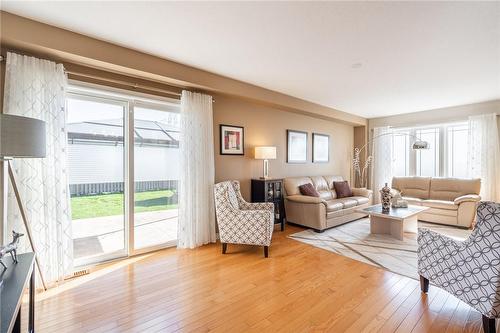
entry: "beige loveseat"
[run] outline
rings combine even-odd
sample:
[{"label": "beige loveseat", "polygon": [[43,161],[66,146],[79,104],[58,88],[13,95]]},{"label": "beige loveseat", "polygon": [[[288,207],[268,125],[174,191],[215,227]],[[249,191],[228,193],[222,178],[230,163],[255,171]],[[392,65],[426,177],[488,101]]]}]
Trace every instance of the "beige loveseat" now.
[{"label": "beige loveseat", "polygon": [[[284,179],[285,199],[285,209],[287,222],[293,223],[309,227],[318,232],[320,232],[328,228],[361,218],[367,215],[356,212],[357,209],[366,207],[372,204],[372,191],[366,189],[352,188],[353,196],[344,198],[338,198],[333,185],[333,181],[343,181],[342,177],[338,176],[315,176],[311,177],[296,177]],[[305,196],[300,193],[299,186],[307,183],[311,183],[319,193],[320,197]]]},{"label": "beige loveseat", "polygon": [[429,177],[394,177],[392,180],[392,188],[399,190],[404,199],[408,201],[409,204],[430,207],[429,209],[419,214],[418,219],[424,221],[449,225],[459,226],[469,228],[474,220],[477,202],[481,199],[479,195],[481,183],[480,179],[433,178]]}]

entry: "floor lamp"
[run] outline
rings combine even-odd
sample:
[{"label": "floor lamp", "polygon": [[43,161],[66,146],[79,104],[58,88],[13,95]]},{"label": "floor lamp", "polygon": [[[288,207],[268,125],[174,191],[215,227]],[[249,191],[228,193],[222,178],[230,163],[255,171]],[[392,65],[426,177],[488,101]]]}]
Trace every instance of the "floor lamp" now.
[{"label": "floor lamp", "polygon": [[0,237],[0,243],[5,243],[5,237],[4,233],[7,223],[7,208],[8,185],[10,180],[31,247],[35,255],[36,265],[40,275],[41,281],[45,290],[47,289],[39,261],[36,255],[37,251],[32,237],[31,226],[17,185],[15,172],[11,163],[11,159],[26,158],[44,158],[46,154],[46,139],[45,122],[37,119],[30,118],[6,114],[0,114],[0,200],[0,216],[1,220]]}]

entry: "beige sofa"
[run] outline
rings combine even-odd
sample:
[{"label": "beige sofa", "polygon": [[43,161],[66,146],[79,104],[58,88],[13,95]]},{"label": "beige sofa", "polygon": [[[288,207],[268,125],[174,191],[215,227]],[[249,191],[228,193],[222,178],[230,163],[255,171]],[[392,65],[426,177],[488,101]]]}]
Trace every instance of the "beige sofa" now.
[{"label": "beige sofa", "polygon": [[429,177],[394,177],[392,180],[392,188],[399,190],[404,199],[408,201],[409,204],[425,206],[430,208],[418,215],[418,219],[424,221],[442,224],[458,226],[469,228],[474,220],[477,202],[481,199],[479,195],[481,183],[480,179],[433,178]]},{"label": "beige sofa", "polygon": [[[333,185],[333,181],[343,181],[342,177],[336,176],[315,176],[311,177],[302,177],[284,178],[285,209],[287,222],[289,222],[309,227],[320,233],[328,228],[332,227],[361,218],[367,215],[356,212],[357,209],[366,207],[372,204],[372,191],[366,189],[352,188],[353,196],[345,198],[338,198]],[[305,196],[300,194],[299,186],[310,182],[316,189],[320,193],[320,197]]]}]

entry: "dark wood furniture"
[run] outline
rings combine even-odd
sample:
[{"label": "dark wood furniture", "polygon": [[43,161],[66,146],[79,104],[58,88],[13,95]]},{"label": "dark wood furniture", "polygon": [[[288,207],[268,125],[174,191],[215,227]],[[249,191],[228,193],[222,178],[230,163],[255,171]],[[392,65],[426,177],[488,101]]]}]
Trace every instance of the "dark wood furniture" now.
[{"label": "dark wood furniture", "polygon": [[281,224],[281,231],[285,230],[284,229],[285,219],[285,215],[283,193],[283,179],[251,179],[251,198],[252,202],[270,202],[274,203],[275,219],[275,224]]},{"label": "dark wood furniture", "polygon": [[0,328],[0,333],[17,333],[21,332],[21,309],[22,299],[25,291],[29,286],[29,302],[28,333],[35,333],[34,322],[35,314],[34,310],[35,302],[35,278],[34,269],[35,257],[34,253],[18,254],[18,264],[12,263],[10,256],[3,259],[8,269],[3,274],[3,283],[0,292],[0,309],[1,313]]}]

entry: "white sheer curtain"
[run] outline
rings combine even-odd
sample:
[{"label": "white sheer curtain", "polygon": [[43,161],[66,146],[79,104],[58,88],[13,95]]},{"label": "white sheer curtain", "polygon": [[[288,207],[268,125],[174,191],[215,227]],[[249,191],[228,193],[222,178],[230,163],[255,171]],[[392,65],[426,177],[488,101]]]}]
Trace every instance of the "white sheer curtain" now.
[{"label": "white sheer curtain", "polygon": [[391,136],[392,130],[390,127],[379,127],[373,129],[372,146],[372,155],[373,159],[372,170],[372,178],[371,185],[374,192],[374,203],[380,203],[380,196],[379,191],[387,182],[390,187],[393,173],[392,169],[393,163],[392,134]]},{"label": "white sheer curtain", "polygon": [[179,193],[178,242],[178,248],[192,248],[216,241],[215,219],[213,189],[215,176],[214,165],[213,121],[212,96],[187,91],[183,91],[181,98],[181,134],[180,145],[181,165]]},{"label": "white sheer curtain", "polygon": [[[46,157],[35,159],[14,159],[13,165],[16,172],[20,194],[26,208],[32,231],[37,253],[46,282],[51,283],[61,280],[72,270],[73,251],[68,183],[68,175],[66,167],[67,141],[65,105],[65,93],[67,85],[67,79],[62,65],[49,61],[8,52],[6,64],[4,101],[4,112],[17,115],[40,119],[46,121]],[[25,233],[21,217],[11,187],[8,199],[8,230],[14,230]],[[31,250],[26,236],[21,239],[24,250]]]},{"label": "white sheer curtain", "polygon": [[500,202],[500,152],[497,119],[496,114],[486,114],[488,115],[469,116],[469,147],[468,166],[469,176],[473,178],[481,178],[481,194],[482,200],[487,200]]}]

